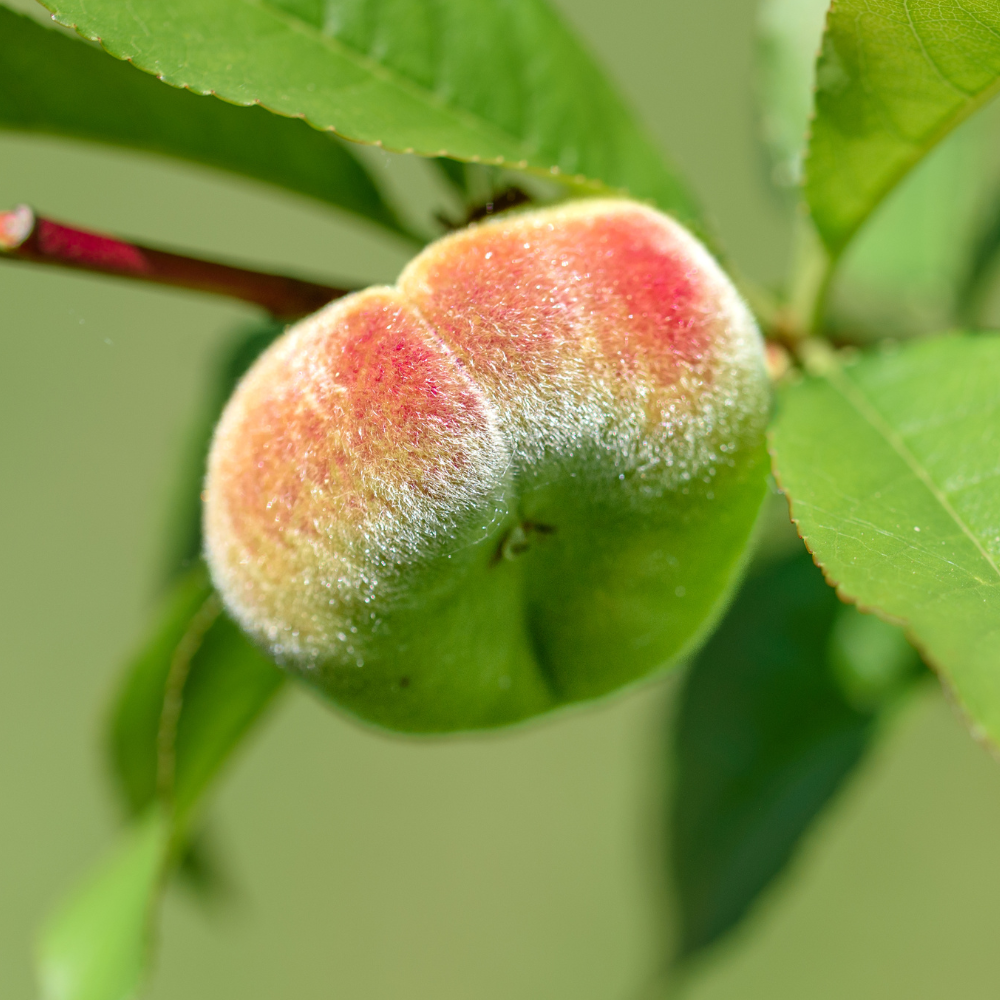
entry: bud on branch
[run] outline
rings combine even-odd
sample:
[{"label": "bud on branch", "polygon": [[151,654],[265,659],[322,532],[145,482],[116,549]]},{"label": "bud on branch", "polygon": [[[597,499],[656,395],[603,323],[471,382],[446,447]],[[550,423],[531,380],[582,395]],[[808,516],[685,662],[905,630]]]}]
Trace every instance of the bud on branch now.
[{"label": "bud on branch", "polygon": [[0,212],[0,258],[47,264],[223,295],[259,305],[277,318],[293,319],[312,313],[330,301],[347,294],[349,290],[314,283],[282,275],[265,273],[154,249],[106,235],[69,227],[36,215],[28,206],[20,206],[12,211]]}]

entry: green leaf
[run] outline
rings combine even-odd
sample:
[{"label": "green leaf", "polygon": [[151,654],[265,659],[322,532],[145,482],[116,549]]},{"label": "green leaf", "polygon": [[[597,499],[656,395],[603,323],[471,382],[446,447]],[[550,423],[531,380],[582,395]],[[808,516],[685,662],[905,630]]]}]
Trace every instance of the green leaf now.
[{"label": "green leaf", "polygon": [[218,96],[237,105],[256,104],[351,139],[399,151],[501,164],[606,188],[622,188],[690,221],[695,215],[693,202],[594,62],[543,0],[396,0],[391,5],[362,0],[142,0],[48,0],[58,20],[171,85]]},{"label": "green leaf", "polygon": [[197,652],[193,656],[187,680],[183,689],[176,730],[173,780],[170,786],[163,754],[160,759],[160,779],[171,788],[175,812],[182,818],[190,813],[216,774],[281,688],[284,676],[270,659],[250,643],[242,631],[221,609],[221,600],[213,598],[220,613],[206,633]]},{"label": "green leaf", "polygon": [[[972,243],[986,193],[996,172],[989,150],[998,125],[992,109],[962,124],[920,162],[876,209],[840,263],[831,299],[831,326],[855,341],[929,333],[946,327],[956,319],[956,306],[963,301],[967,248]],[[799,184],[815,76],[814,65],[823,31],[827,0],[764,0],[759,10],[757,79],[764,138],[772,157],[774,180],[779,187]]]},{"label": "green leaf", "polygon": [[829,0],[763,0],[758,13],[757,62],[757,88],[760,106],[763,138],[773,165],[772,178],[778,187],[798,186],[802,181],[803,159],[810,115],[812,111],[816,59],[819,49]]},{"label": "green leaf", "polygon": [[[41,965],[46,1000],[115,1000],[133,996],[146,961],[149,919],[166,876],[175,872],[204,899],[225,897],[232,888],[202,828],[194,828],[199,801],[215,775],[274,698],[284,678],[271,661],[253,645],[223,611],[200,559],[181,573],[176,563],[170,567],[176,576],[152,635],[128,668],[109,725],[109,748],[112,768],[123,803],[137,828],[111,867],[95,876],[90,889],[64,906],[43,938]],[[249,326],[237,339],[217,374],[206,423],[197,437],[197,466],[184,480],[183,500],[198,503],[204,456],[213,423],[239,377],[282,328],[274,322]],[[197,525],[185,532],[184,557],[201,547]],[[173,856],[167,857],[167,841],[173,844]],[[153,847],[153,826],[159,839]]]},{"label": "green leaf", "polygon": [[833,0],[817,71],[816,113],[809,147],[806,190],[813,217],[827,247],[835,257],[877,204],[908,171],[955,126],[979,108],[1000,89],[1000,8],[989,2],[960,3],[956,0]]},{"label": "green leaf", "polygon": [[792,514],[807,545],[844,597],[905,626],[911,638],[942,675],[978,732],[1000,740],[1000,507],[998,443],[1000,439],[1000,337],[955,335],[914,343],[897,350],[869,355],[849,366],[824,352],[811,364],[816,374],[781,392],[779,412],[771,436],[778,477],[790,499]]},{"label": "green leaf", "polygon": [[161,811],[153,809],[130,829],[116,852],[64,903],[47,924],[40,938],[38,961],[42,1000],[132,1000],[141,984],[150,946],[150,917],[163,874],[169,843],[169,824]]},{"label": "green leaf", "polygon": [[110,746],[112,763],[127,810],[133,815],[140,814],[159,798],[172,808],[174,823],[182,827],[213,776],[276,694],[283,676],[269,659],[254,646],[223,612],[202,563],[179,579],[167,603],[166,610],[145,648],[130,666],[111,721]]},{"label": "green leaf", "polygon": [[358,160],[338,140],[310,129],[303,123],[271,115],[260,108],[242,108],[161,85],[155,80],[105,56],[100,50],[0,6],[0,128],[57,135],[137,149],[183,159],[234,172],[302,194],[370,220],[397,233],[409,235]]},{"label": "green leaf", "polygon": [[871,698],[859,709],[845,694],[841,678],[863,676],[870,680],[864,694],[899,690],[889,683],[911,675],[919,660],[899,631],[842,605],[806,553],[766,565],[748,579],[723,622],[693,663],[682,690],[675,732],[674,790],[671,806],[671,864],[678,895],[681,931],[676,960],[687,961],[734,928],[788,863],[802,837],[862,757],[875,730],[876,710],[883,698]]},{"label": "green leaf", "polygon": [[166,683],[174,656],[190,630],[192,620],[212,597],[213,591],[201,566],[187,572],[173,588],[166,603],[166,607],[145,647],[128,665],[123,684],[110,719],[109,746],[112,769],[128,813],[134,817],[145,811],[157,799],[159,756],[158,741]]},{"label": "green leaf", "polygon": [[149,948],[149,924],[161,887],[174,864],[179,864],[189,880],[204,890],[223,884],[198,838],[191,839],[190,830],[198,802],[215,774],[275,696],[283,676],[224,613],[201,564],[179,580],[150,642],[131,666],[113,716],[110,735],[112,763],[122,796],[135,825],[120,852],[59,910],[42,935],[39,963],[44,1000],[125,1000],[134,996],[143,973]]},{"label": "green leaf", "polygon": [[840,609],[831,634],[827,652],[832,667],[847,701],[860,712],[872,711],[889,703],[906,687],[919,663],[918,656],[900,628],[884,621],[871,614],[864,614],[851,605],[844,605]]}]

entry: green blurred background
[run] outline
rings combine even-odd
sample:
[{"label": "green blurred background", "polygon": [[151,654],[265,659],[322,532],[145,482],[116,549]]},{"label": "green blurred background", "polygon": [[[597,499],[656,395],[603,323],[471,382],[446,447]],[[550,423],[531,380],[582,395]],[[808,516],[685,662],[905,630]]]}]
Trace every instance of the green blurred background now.
[{"label": "green blurred background", "polygon": [[[177,889],[168,898],[152,998],[196,1000],[350,997],[354,1000],[642,1000],[670,947],[671,917],[663,863],[667,728],[673,685],[668,678],[604,705],[505,735],[417,744],[364,731],[302,691],[291,691],[234,764],[211,808],[220,847],[238,888],[230,902],[207,911]],[[100,751],[100,728],[119,665],[139,639],[155,600],[174,473],[207,386],[207,370],[248,310],[200,298],[11,265],[0,267],[0,527],[3,647],[0,686],[0,997],[30,999],[32,933],[51,904],[111,843],[117,822]],[[809,839],[790,873],[738,935],[698,970],[685,995],[698,1000],[993,997],[1000,968],[1000,767],[972,742],[938,693],[927,690],[904,710],[864,769]],[[788,255],[789,211],[769,190],[752,114],[753,0],[563,0],[566,14],[600,55],[701,194],[738,264],[764,281],[776,280]],[[312,204],[197,168],[40,138],[4,135],[0,137],[0,207],[26,201],[53,216],[161,243],[342,280],[392,280],[408,253]],[[419,172],[404,164],[398,171],[403,187],[433,190]]]}]

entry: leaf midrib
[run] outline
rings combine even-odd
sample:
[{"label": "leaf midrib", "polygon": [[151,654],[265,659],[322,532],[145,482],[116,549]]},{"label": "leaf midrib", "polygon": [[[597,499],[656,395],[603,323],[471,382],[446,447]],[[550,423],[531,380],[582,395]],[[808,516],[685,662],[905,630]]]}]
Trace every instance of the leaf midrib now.
[{"label": "leaf midrib", "polygon": [[854,381],[838,366],[825,373],[826,380],[844,399],[883,439],[902,460],[949,517],[969,540],[1000,581],[1000,569],[968,525],[955,509],[942,489],[908,447],[899,432],[892,427]]}]

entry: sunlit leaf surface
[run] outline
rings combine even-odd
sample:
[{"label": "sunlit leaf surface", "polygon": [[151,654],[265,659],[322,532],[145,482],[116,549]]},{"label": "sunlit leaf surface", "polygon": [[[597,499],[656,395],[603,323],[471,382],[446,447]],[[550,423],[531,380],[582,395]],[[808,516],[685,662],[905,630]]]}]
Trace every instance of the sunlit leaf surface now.
[{"label": "sunlit leaf surface", "polygon": [[0,129],[50,134],[141,150],[188,160],[251,177],[324,202],[399,233],[406,232],[364,168],[344,144],[295,121],[271,115],[258,108],[242,108],[163,86],[147,75],[107,57],[96,48],[0,6]]},{"label": "sunlit leaf surface", "polygon": [[604,188],[625,189],[689,220],[695,217],[693,202],[595,63],[543,0],[398,0],[394,2],[329,0],[134,0],[52,0],[48,5],[61,23],[74,26],[87,38],[99,39],[106,50],[177,87],[213,94],[238,105],[256,104],[350,139],[400,151],[503,164]]},{"label": "sunlit leaf surface", "polygon": [[833,0],[817,72],[816,110],[806,168],[807,194],[813,217],[828,248],[836,255],[877,204],[908,171],[956,125],[987,102],[1000,88],[1000,8],[990,0]]},{"label": "sunlit leaf surface", "polygon": [[844,596],[903,624],[930,663],[938,669],[977,731],[1000,740],[1000,361],[1000,337],[955,335],[914,343],[903,348],[872,354],[847,367],[831,357],[815,362],[816,374],[782,392],[772,442],[780,483],[790,497],[792,514],[808,547]]}]

